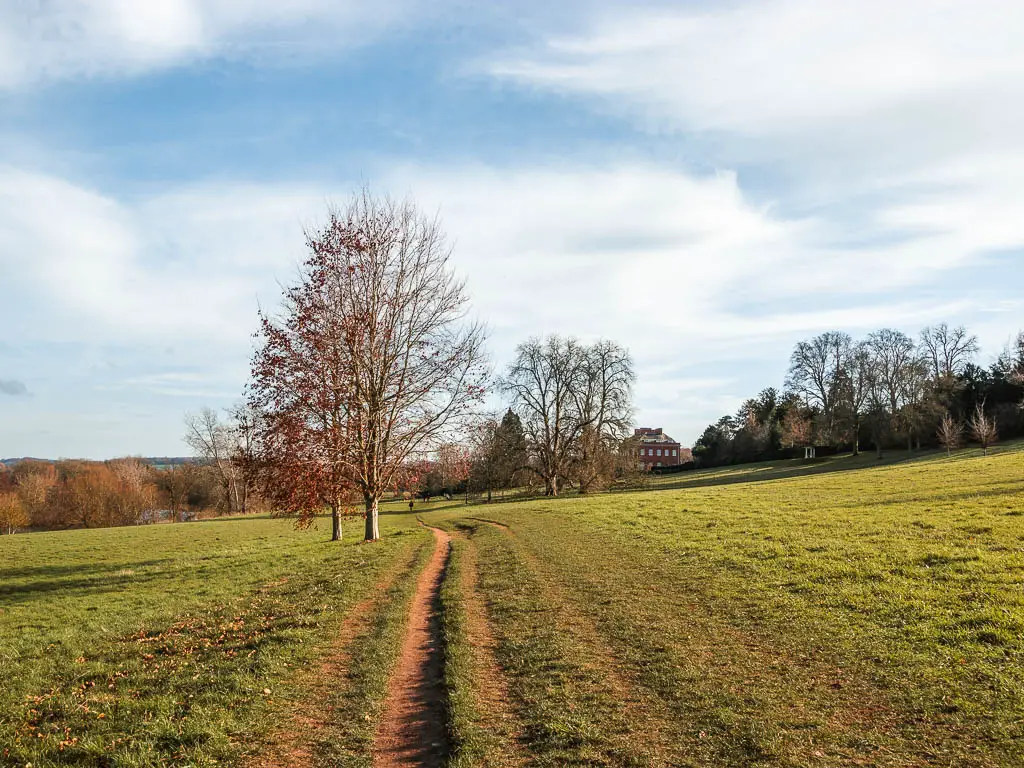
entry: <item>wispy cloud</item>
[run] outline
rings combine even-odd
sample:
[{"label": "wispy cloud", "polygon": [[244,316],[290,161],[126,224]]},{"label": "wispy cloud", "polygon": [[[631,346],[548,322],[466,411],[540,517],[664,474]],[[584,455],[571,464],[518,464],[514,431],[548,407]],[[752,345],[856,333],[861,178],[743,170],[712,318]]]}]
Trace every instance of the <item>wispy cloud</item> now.
[{"label": "wispy cloud", "polygon": [[[478,164],[451,166],[395,164],[379,169],[379,192],[411,193],[427,211],[438,210],[455,245],[455,266],[468,279],[478,313],[492,326],[496,362],[502,364],[525,336],[551,332],[616,338],[633,349],[643,379],[658,383],[640,389],[641,403],[696,401],[695,381],[721,378],[681,366],[666,374],[666,361],[714,362],[783,355],[793,339],[833,326],[862,331],[884,323],[910,327],[979,314],[978,300],[926,293],[952,275],[983,262],[989,250],[1024,241],[1024,228],[1009,205],[1000,207],[947,175],[946,193],[877,210],[871,220],[880,233],[903,233],[879,245],[872,237],[859,246],[836,222],[816,217],[786,218],[768,205],[750,202],[734,173],[695,174],[644,163],[503,168]],[[48,176],[9,171],[0,176],[0,268],[13,277],[7,288],[27,330],[45,340],[112,339],[140,350],[175,344],[177,369],[107,381],[107,391],[137,390],[170,397],[226,397],[231,384],[222,374],[211,380],[197,373],[215,354],[230,362],[241,388],[258,301],[272,307],[303,251],[303,227],[318,222],[331,195],[316,185],[191,185],[143,199],[121,200]],[[338,181],[334,196],[343,198],[352,185]],[[52,227],[52,211],[61,210],[63,227]],[[18,254],[32,251],[34,259],[26,263]],[[974,226],[985,215],[990,225]]]},{"label": "wispy cloud", "polygon": [[943,108],[963,130],[980,116],[956,111],[954,103],[964,96],[1018,109],[1017,105],[1002,102],[1024,79],[1024,55],[1013,32],[1024,24],[1024,6],[999,0],[982,0],[966,5],[955,0],[936,2],[922,0],[819,3],[812,0],[750,0],[707,7],[646,8],[607,5],[602,12],[583,16],[576,32],[546,37],[537,45],[497,55],[483,65],[493,75],[559,91],[617,97],[640,118],[661,119],[679,129],[725,131],[748,135],[816,133],[824,127],[857,120],[855,132],[872,129],[859,121],[893,116],[892,109],[924,119],[930,102]]}]

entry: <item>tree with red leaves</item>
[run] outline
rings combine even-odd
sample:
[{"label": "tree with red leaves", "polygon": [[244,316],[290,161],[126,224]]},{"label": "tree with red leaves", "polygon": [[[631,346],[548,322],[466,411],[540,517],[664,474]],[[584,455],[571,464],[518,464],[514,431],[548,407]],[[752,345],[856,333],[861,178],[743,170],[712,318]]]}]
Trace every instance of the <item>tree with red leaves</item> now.
[{"label": "tree with red leaves", "polygon": [[298,515],[300,523],[309,523],[326,506],[332,515],[332,541],[341,539],[341,511],[362,499],[365,511],[365,540],[377,540],[379,499],[415,461],[457,436],[483,396],[487,370],[482,326],[467,319],[468,299],[464,283],[456,278],[449,265],[450,252],[437,221],[422,216],[412,203],[378,199],[364,189],[344,210],[331,210],[324,228],[307,233],[308,254],[293,285],[285,287],[280,311],[273,316],[261,312],[248,401],[260,418],[252,458],[259,470],[265,495],[281,512]]}]

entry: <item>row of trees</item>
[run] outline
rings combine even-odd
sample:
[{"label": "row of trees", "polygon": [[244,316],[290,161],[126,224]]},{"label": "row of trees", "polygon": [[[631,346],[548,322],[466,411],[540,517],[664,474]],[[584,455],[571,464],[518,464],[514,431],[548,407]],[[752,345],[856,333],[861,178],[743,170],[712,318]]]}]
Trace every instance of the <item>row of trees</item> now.
[{"label": "row of trees", "polygon": [[104,462],[74,461],[49,462],[26,460],[0,471],[0,528],[7,534],[23,528],[49,530],[84,527],[89,528],[150,523],[165,519],[172,521],[194,518],[201,513],[220,514],[231,510],[225,501],[217,471],[213,466],[187,463],[158,468],[135,458],[123,458]]},{"label": "row of trees", "polygon": [[[294,281],[285,287],[279,311],[262,314],[245,406],[246,439],[239,463],[229,460],[235,453],[211,449],[209,419],[194,429],[194,445],[211,466],[225,466],[224,487],[241,489],[251,482],[274,509],[308,524],[325,508],[332,514],[332,539],[341,539],[341,517],[361,502],[367,541],[378,538],[378,503],[386,493],[417,488],[430,492],[474,485],[489,492],[529,477],[541,480],[548,494],[556,494],[567,482],[586,492],[615,474],[632,410],[633,365],[626,351],[610,341],[587,346],[572,338],[531,339],[517,349],[516,359],[498,384],[512,406],[501,418],[481,413],[490,371],[484,351],[485,329],[468,317],[468,294],[449,266],[450,252],[437,221],[420,215],[412,203],[377,199],[364,190],[343,210],[330,210],[326,226],[307,233],[307,254]],[[235,480],[228,470],[240,466]]]},{"label": "row of trees", "polygon": [[414,472],[408,473],[408,478],[415,483],[414,492],[426,499],[435,496],[475,492],[486,494],[487,500],[491,500],[494,492],[528,484],[532,476],[528,468],[529,460],[526,437],[519,416],[509,410],[500,419],[495,415],[484,415],[469,428],[462,442],[451,442],[440,446],[432,460],[425,461]]},{"label": "row of trees", "polygon": [[778,456],[788,448],[809,445],[848,448],[857,454],[863,441],[869,441],[879,455],[887,447],[902,444],[911,449],[941,444],[946,437],[969,432],[982,443],[990,443],[996,433],[1009,437],[1024,434],[1024,412],[1020,409],[1024,391],[1024,332],[1000,354],[987,370],[977,365],[978,339],[964,328],[943,324],[923,329],[916,340],[897,330],[881,329],[858,341],[842,331],[831,331],[797,344],[792,354],[784,393],[768,388],[742,405],[736,416],[726,416],[707,428],[694,447],[695,456],[705,465],[753,461]]},{"label": "row of trees", "polygon": [[584,494],[636,469],[636,449],[629,437],[635,374],[629,352],[614,342],[602,339],[588,346],[577,339],[552,335],[545,339],[533,338],[517,347],[515,358],[497,385],[511,405],[501,419],[484,417],[471,424],[461,442],[442,445],[419,479],[424,496],[478,489],[490,500],[493,490],[542,484],[545,495],[557,495],[564,486],[571,486]]}]

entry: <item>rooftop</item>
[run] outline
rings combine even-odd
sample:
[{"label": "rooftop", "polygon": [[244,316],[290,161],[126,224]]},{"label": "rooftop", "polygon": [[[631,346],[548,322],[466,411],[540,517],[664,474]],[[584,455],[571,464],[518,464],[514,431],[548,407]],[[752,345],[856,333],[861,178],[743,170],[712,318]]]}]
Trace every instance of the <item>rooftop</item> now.
[{"label": "rooftop", "polygon": [[679,445],[675,440],[663,432],[663,428],[656,428],[643,427],[634,429],[634,436],[640,438],[641,443],[674,444]]}]

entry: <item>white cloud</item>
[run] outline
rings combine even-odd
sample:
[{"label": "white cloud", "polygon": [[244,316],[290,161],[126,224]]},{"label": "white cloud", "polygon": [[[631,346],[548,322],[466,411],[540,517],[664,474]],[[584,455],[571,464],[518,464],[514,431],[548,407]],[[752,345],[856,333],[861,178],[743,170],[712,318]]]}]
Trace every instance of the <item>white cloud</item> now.
[{"label": "white cloud", "polygon": [[755,134],[801,131],[839,120],[858,120],[897,104],[920,101],[931,95],[1017,88],[1024,77],[1024,55],[1016,32],[1024,26],[1024,6],[999,0],[980,0],[968,4],[954,0],[907,0],[897,3],[875,0],[822,3],[811,0],[762,0],[751,2],[720,4],[710,9],[610,9],[575,35],[548,38],[541,48],[502,55],[487,66],[493,74],[559,90],[624,97],[647,106],[685,128]]},{"label": "white cloud", "polygon": [[[492,326],[494,358],[502,365],[525,336],[550,332],[617,339],[631,348],[641,369],[640,417],[688,436],[717,415],[716,408],[749,392],[711,394],[725,373],[748,390],[779,381],[748,379],[750,367],[782,367],[793,340],[833,326],[859,333],[886,324],[912,329],[935,321],[983,319],[991,336],[1013,329],[1012,306],[999,317],[985,316],[977,298],[930,297],[929,290],[947,284],[953,272],[982,262],[990,249],[1024,243],[1024,224],[1012,217],[1013,207],[977,195],[973,184],[992,170],[982,161],[935,172],[946,192],[876,210],[869,226],[901,238],[850,246],[831,223],[815,218],[789,219],[746,198],[733,173],[699,175],[642,164],[529,168],[394,166],[382,170],[380,191],[411,195],[428,211],[438,210],[455,245],[455,266],[468,279],[476,310]],[[151,358],[166,346],[174,346],[173,365],[104,375],[101,384],[111,392],[137,391],[174,399],[222,396],[243,384],[258,300],[272,307],[303,251],[302,228],[321,221],[329,194],[312,186],[213,184],[189,186],[142,199],[117,199],[54,177],[0,168],[0,323],[19,328],[18,341],[117,343]],[[1009,283],[992,288],[1002,301],[1015,299]],[[339,183],[332,194],[342,200],[351,186]],[[1021,168],[1004,168],[1007,184]],[[977,217],[989,215],[985,227],[976,227]]]},{"label": "white cloud", "polygon": [[284,277],[302,251],[301,218],[322,210],[322,199],[299,190],[228,185],[215,188],[196,187],[139,201],[120,201],[58,178],[0,167],[0,270],[5,276],[2,291],[8,322],[16,322],[23,336],[71,341],[160,339],[166,343],[181,339],[215,341],[244,339],[254,326],[258,296],[272,300],[278,294],[274,277]]},{"label": "white cloud", "polygon": [[710,138],[709,151],[729,168],[744,163],[771,166],[777,174],[811,188],[799,200],[820,205],[826,195],[846,203],[867,185],[985,148],[989,152],[1024,150],[1024,52],[1017,33],[1024,27],[1024,4],[997,0],[971,2],[920,0],[885,1],[751,0],[684,8],[632,8],[612,6],[597,14],[581,14],[576,30],[558,35],[544,34],[532,45],[498,53],[478,65],[492,76],[528,87],[587,98],[599,110],[615,113],[650,131]]},{"label": "white cloud", "polygon": [[271,48],[277,61],[306,55],[310,50],[335,53],[364,43],[389,26],[404,23],[416,10],[408,0],[384,0],[370,4],[344,0],[291,0],[285,3],[266,0],[57,0],[51,3],[8,3],[0,8],[0,88],[15,88],[58,79],[132,75],[215,56],[250,56]]},{"label": "white cloud", "polygon": [[[498,323],[519,329],[544,328],[586,335],[628,336],[653,356],[665,348],[667,335],[678,342],[712,345],[768,336],[778,337],[836,325],[856,328],[879,320],[917,322],[935,303],[904,302],[894,308],[877,298],[892,292],[936,283],[951,270],[972,264],[994,243],[1024,242],[1024,224],[1004,228],[1000,238],[974,228],[965,211],[958,219],[946,213],[969,209],[973,196],[953,190],[941,201],[945,211],[900,207],[879,211],[875,226],[889,234],[898,226],[902,237],[883,244],[836,245],[834,224],[816,219],[789,220],[746,200],[734,174],[698,176],[638,164],[600,169],[569,167],[499,171],[480,167],[436,170],[409,167],[396,172],[392,187],[412,189],[428,206],[437,205],[458,243],[456,257],[469,275],[474,294]],[[958,312],[966,303],[941,307]],[[529,314],[524,313],[524,297],[529,297]],[[925,219],[932,225],[917,232]]]}]

